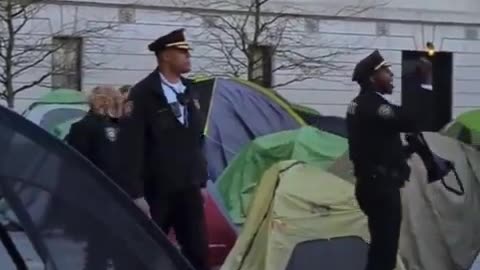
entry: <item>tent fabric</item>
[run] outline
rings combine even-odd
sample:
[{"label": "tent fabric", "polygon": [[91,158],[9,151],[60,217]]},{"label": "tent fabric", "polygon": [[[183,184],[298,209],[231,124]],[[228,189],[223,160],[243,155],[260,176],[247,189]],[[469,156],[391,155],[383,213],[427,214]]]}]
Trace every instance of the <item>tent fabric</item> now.
[{"label": "tent fabric", "polygon": [[[88,105],[76,104],[48,104],[44,105],[39,105],[24,114],[24,117],[61,139],[68,134],[71,123],[69,119],[73,118],[75,120],[84,115],[88,109]],[[4,200],[0,200],[0,219],[4,219],[7,222],[13,222],[14,224],[18,224],[18,220],[14,212],[6,205]],[[27,200],[28,194],[23,193],[25,202],[32,208],[32,210],[42,206],[44,202],[39,198],[37,198],[38,192],[31,190],[29,198]],[[62,128],[55,130],[56,123],[62,123]]]},{"label": "tent fabric", "polygon": [[[97,253],[115,254],[116,259],[121,259],[124,265],[136,265],[132,269],[148,270],[159,269],[177,269],[188,270],[193,269],[156,226],[136,207],[127,194],[123,192],[109,179],[78,153],[31,122],[0,106],[0,142],[2,149],[0,156],[0,192],[12,208],[33,245],[43,262],[46,270],[83,270],[86,260],[85,247],[88,242]],[[45,202],[42,207],[28,207],[24,194],[34,193]]]},{"label": "tent fabric", "polygon": [[350,236],[351,237],[346,237],[308,241],[296,245],[289,260],[286,270],[307,270],[330,269],[353,270],[360,270],[360,267],[366,265],[366,261],[368,252],[368,244],[362,239],[360,237]]},{"label": "tent fabric", "polygon": [[48,131],[51,131],[55,126],[70,120],[73,119],[82,117],[85,115],[89,108],[87,104],[42,104],[32,108],[32,109],[23,113],[23,116]]},{"label": "tent fabric", "polygon": [[480,148],[480,110],[473,110],[460,115],[456,119],[445,126],[440,132],[445,135],[458,140],[464,143]]},{"label": "tent fabric", "polygon": [[79,117],[81,118],[74,118],[57,125],[52,129],[50,133],[51,133],[56,137],[63,140],[68,134],[70,130],[72,124],[73,124],[81,120],[83,118]]},{"label": "tent fabric", "polygon": [[346,122],[345,118],[334,116],[319,116],[315,118],[314,118],[310,124],[310,125],[315,127],[321,130],[337,135],[342,137],[347,138],[347,131]]},{"label": "tent fabric", "polygon": [[[219,206],[213,198],[208,189],[203,191],[205,217],[208,240],[208,263],[210,267],[214,268],[222,265],[233,246],[237,237],[237,233],[219,208]],[[177,244],[174,231],[172,230],[169,235],[169,240],[176,244]]]},{"label": "tent fabric", "polygon": [[336,116],[330,116],[322,115],[313,109],[296,104],[293,104],[292,106],[295,112],[302,117],[303,120],[309,125],[317,128],[323,131],[331,133],[342,137],[347,138],[347,133],[346,122],[345,118],[340,117]]},{"label": "tent fabric", "polygon": [[249,206],[257,185],[264,171],[274,164],[280,161],[292,159],[312,162],[323,168],[329,165],[347,150],[347,144],[346,139],[340,137],[317,129],[312,127],[304,127],[299,129],[291,131],[286,131],[258,138],[243,149],[235,158],[220,177],[216,184],[224,205],[235,224],[240,225],[245,221]]},{"label": "tent fabric", "polygon": [[69,89],[55,89],[43,96],[37,101],[33,103],[31,107],[35,106],[39,104],[80,104],[87,103],[87,97],[83,92],[75,90]]},{"label": "tent fabric", "polygon": [[[426,138],[433,151],[454,163],[460,178],[464,185],[466,192],[464,196],[458,196],[449,192],[439,183],[428,185],[425,180],[426,173],[421,162],[417,157],[411,161],[412,173],[411,180],[403,192],[403,203],[407,217],[404,221],[404,229],[411,237],[407,237],[402,245],[402,255],[411,259],[407,262],[414,267],[418,265],[420,269],[436,269],[440,270],[455,269],[469,269],[478,255],[480,248],[480,239],[471,236],[480,235],[480,218],[478,214],[480,210],[480,156],[479,152],[455,140],[435,134],[428,134]],[[454,175],[450,174],[446,179],[448,185],[457,188]]]},{"label": "tent fabric", "polygon": [[226,216],[224,216],[218,205],[209,192],[205,192],[205,211],[207,231],[209,246],[209,265],[214,266],[222,265],[224,260],[232,248],[238,235],[229,222]]},{"label": "tent fabric", "polygon": [[[27,110],[22,113],[23,116],[35,124],[61,138],[68,133],[70,125],[68,124],[64,125],[61,130],[55,130],[56,127],[65,123],[71,123],[72,120],[79,119],[85,115],[89,108],[86,95],[79,91],[67,89],[57,89],[51,91],[44,95],[38,100],[32,103]],[[18,225],[18,220],[14,213],[7,207],[0,207],[0,219],[4,219],[7,222],[12,222]],[[37,192],[33,192],[29,198],[29,204],[34,210],[37,206],[42,207],[43,202],[33,194],[33,193],[38,194]],[[0,200],[0,205],[6,206],[4,200]],[[24,199],[26,199],[26,195],[24,193]]]},{"label": "tent fabric", "polygon": [[[410,180],[402,191],[403,219],[400,246],[400,252],[408,269],[434,269],[438,270],[461,269],[469,269],[478,255],[480,248],[480,238],[471,236],[480,235],[480,174],[480,152],[458,141],[436,133],[423,133],[433,152],[442,157],[453,162],[465,189],[465,193],[462,197],[449,192],[440,182],[428,184],[426,180],[426,171],[422,162],[416,154],[408,161],[412,170]],[[346,153],[326,170],[352,183],[356,180],[352,174],[352,166]],[[457,188],[454,174],[450,173],[445,179],[446,183],[453,188]]]},{"label": "tent fabric", "polygon": [[217,188],[217,187],[213,181],[207,181],[207,185],[206,187],[207,191],[211,198],[215,203],[218,210],[221,213],[229,227],[236,231],[237,234],[239,232],[239,228],[233,223],[233,221],[229,215],[228,211],[223,202],[223,200]]},{"label": "tent fabric", "polygon": [[66,108],[60,107],[49,111],[44,114],[39,124],[39,126],[47,130],[48,131],[52,131],[58,123],[63,123],[71,121],[73,119],[78,119],[84,116],[87,111],[82,108]]},{"label": "tent fabric", "polygon": [[479,124],[480,116],[480,110],[476,109],[478,110],[472,110],[461,114],[457,117],[455,121],[463,124],[471,129],[478,131],[480,131],[480,122]]},{"label": "tent fabric", "polygon": [[[221,270],[279,270],[286,269],[296,247],[311,241],[320,240],[332,240],[331,250],[334,244],[337,251],[343,253],[349,249],[360,250],[365,257],[365,251],[349,241],[344,241],[345,238],[358,237],[368,244],[369,236],[366,217],[359,208],[354,195],[354,185],[325,171],[316,164],[306,163],[294,160],[278,162],[270,167],[263,175],[254,196],[249,213],[241,234]],[[336,254],[317,253],[318,258],[324,260],[324,264],[334,264],[338,260]],[[352,269],[352,265],[344,265],[350,268],[324,268],[343,270]],[[400,260],[396,270],[405,269]],[[358,261],[365,261],[365,258],[358,258]],[[361,265],[354,269],[362,269]]]},{"label": "tent fabric", "polygon": [[231,159],[245,146],[254,139],[261,136],[281,131],[295,129],[300,127],[305,124],[302,119],[291,110],[290,106],[270,92],[253,84],[235,79],[226,79],[216,78],[213,87],[205,133],[205,154],[208,158],[209,176],[214,182],[227,166]]},{"label": "tent fabric", "polygon": [[88,102],[87,97],[83,92],[69,89],[56,89],[47,93],[31,104],[27,110],[22,113],[26,118],[35,123],[48,130],[52,129],[57,125],[76,117],[81,117],[88,109]]},{"label": "tent fabric", "polygon": [[211,180],[215,182],[228,165],[232,158],[237,155],[242,148],[255,138],[282,131],[295,129],[309,124],[321,130],[346,137],[345,121],[341,118],[330,116],[322,116],[314,110],[297,104],[292,104],[272,89],[262,87],[254,83],[236,78],[207,78],[201,77],[193,80],[192,91],[198,98],[200,105],[200,109],[205,116],[205,154],[208,158],[209,175]]}]

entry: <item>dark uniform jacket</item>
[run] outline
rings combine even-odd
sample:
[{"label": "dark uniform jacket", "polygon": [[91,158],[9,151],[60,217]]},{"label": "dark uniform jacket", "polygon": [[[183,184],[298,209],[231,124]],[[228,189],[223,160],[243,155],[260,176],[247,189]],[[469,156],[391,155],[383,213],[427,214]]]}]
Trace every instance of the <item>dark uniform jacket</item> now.
[{"label": "dark uniform jacket", "polygon": [[382,176],[389,180],[391,185],[399,187],[402,186],[409,176],[410,170],[406,162],[408,155],[400,137],[400,132],[412,132],[416,131],[416,126],[413,120],[405,110],[398,106],[391,104],[379,94],[370,89],[363,89],[357,97],[350,103],[346,117],[348,134],[348,140],[350,152],[350,158],[354,165],[355,174],[359,179],[372,177],[373,175]]},{"label": "dark uniform jacket", "polygon": [[121,177],[134,182],[134,187],[129,193],[134,197],[140,197],[144,195],[144,190],[148,191],[147,196],[156,193],[167,193],[193,187],[199,187],[204,185],[207,179],[206,164],[201,148],[203,129],[200,125],[201,114],[198,101],[190,89],[191,82],[185,78],[181,80],[186,87],[185,95],[188,119],[188,126],[184,126],[176,117],[168,102],[163,90],[159,72],[155,71],[131,88],[129,99],[133,105],[131,115],[123,119],[120,137],[123,163],[121,169]]},{"label": "dark uniform jacket", "polygon": [[124,189],[130,189],[128,183],[120,182],[116,176],[119,163],[118,156],[119,152],[118,145],[119,123],[117,119],[113,119],[108,117],[89,112],[85,117],[71,126],[69,134],[65,138],[66,142],[88,159],[108,176]]}]

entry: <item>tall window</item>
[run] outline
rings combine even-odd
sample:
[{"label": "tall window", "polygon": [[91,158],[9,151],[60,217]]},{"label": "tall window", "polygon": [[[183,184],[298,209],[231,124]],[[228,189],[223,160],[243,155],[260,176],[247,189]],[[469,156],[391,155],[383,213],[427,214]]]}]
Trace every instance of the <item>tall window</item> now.
[{"label": "tall window", "polygon": [[82,80],[82,54],[83,40],[81,37],[63,36],[53,37],[53,50],[54,48],[52,68],[53,69],[52,80],[52,88],[65,88],[77,90],[81,90]]},{"label": "tall window", "polygon": [[273,83],[273,47],[266,45],[250,45],[249,50],[252,57],[251,58],[252,63],[248,66],[252,69],[249,72],[249,79],[265,87],[272,87]]}]

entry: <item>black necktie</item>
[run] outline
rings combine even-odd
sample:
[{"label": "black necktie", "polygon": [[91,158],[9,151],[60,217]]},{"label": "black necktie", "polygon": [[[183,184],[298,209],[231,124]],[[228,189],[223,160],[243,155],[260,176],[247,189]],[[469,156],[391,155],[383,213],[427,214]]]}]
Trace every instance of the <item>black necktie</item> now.
[{"label": "black necktie", "polygon": [[188,116],[188,111],[187,106],[188,100],[185,94],[177,92],[175,88],[169,84],[163,81],[162,82],[162,83],[175,93],[178,103],[183,106],[183,118],[185,126],[188,126],[188,119],[187,114]]}]

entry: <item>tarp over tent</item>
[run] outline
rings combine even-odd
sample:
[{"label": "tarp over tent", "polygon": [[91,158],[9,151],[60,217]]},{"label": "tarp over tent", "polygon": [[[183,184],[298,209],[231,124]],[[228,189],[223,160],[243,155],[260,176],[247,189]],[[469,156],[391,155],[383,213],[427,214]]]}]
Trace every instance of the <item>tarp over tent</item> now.
[{"label": "tarp over tent", "polygon": [[235,224],[242,224],[245,220],[251,199],[255,192],[256,186],[264,171],[274,164],[280,161],[292,159],[311,162],[322,168],[326,167],[347,150],[347,141],[343,138],[317,129],[312,127],[303,127],[303,128],[291,131],[286,131],[258,138],[243,149],[235,158],[220,177],[216,184],[224,204],[229,215]]},{"label": "tarp over tent", "polygon": [[[99,241],[90,242],[96,251],[108,254],[115,253],[127,265],[136,265],[129,269],[152,270],[188,270],[192,268],[161,232],[133,203],[129,197],[89,162],[73,150],[37,126],[5,108],[0,107],[0,142],[2,149],[0,156],[0,191],[18,217],[36,251],[44,262],[46,270],[83,270],[86,262],[85,251],[86,238],[94,237]],[[33,192],[49,202],[42,214],[27,207],[23,191]]]},{"label": "tarp over tent", "polygon": [[[250,208],[247,219],[241,234],[221,270],[314,270],[318,269],[357,270],[362,269],[366,262],[369,237],[366,217],[359,208],[354,195],[354,185],[323,170],[315,164],[310,164],[297,161],[283,161],[275,164],[266,171],[261,178]],[[397,270],[405,269],[399,260]],[[306,253],[316,255],[304,260]]]},{"label": "tarp over tent", "polygon": [[[408,269],[433,269],[438,270],[469,269],[477,256],[480,249],[480,238],[472,236],[480,235],[480,153],[474,149],[455,140],[436,133],[423,133],[433,152],[442,157],[453,162],[460,179],[465,187],[465,194],[461,197],[450,192],[440,183],[427,184],[426,171],[422,162],[415,154],[409,161],[412,171],[410,180],[402,191],[403,217],[400,252]],[[326,170],[353,183],[355,180],[352,174],[352,166],[346,153]],[[446,183],[453,188],[457,188],[455,175],[452,173],[445,178]]]}]

